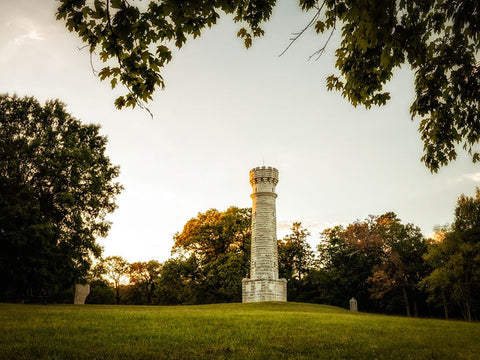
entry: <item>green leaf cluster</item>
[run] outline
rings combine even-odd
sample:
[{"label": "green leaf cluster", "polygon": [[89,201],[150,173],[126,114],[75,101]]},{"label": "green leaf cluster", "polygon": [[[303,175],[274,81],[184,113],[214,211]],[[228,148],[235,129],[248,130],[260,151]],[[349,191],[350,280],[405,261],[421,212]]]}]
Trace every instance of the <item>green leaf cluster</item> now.
[{"label": "green leaf cluster", "polygon": [[251,45],[252,37],[264,35],[260,24],[269,19],[275,0],[206,0],[198,1],[152,0],[143,8],[125,0],[95,0],[93,4],[84,0],[61,0],[57,12],[57,19],[64,20],[69,31],[76,32],[89,49],[90,53],[98,53],[99,58],[105,63],[112,61],[117,65],[112,67],[106,66],[97,73],[101,80],[109,79],[113,89],[119,82],[128,89],[128,93],[115,99],[116,108],[132,107],[152,100],[156,87],[164,88],[165,84],[160,70],[172,59],[172,47],[181,48],[188,38],[195,38],[201,35],[202,30],[215,24],[220,16],[221,12],[234,15],[234,21],[244,25],[237,35],[244,40],[247,47]]},{"label": "green leaf cluster", "polygon": [[479,61],[480,39],[480,3],[476,0],[465,0],[460,2],[453,0],[389,0],[385,1],[365,0],[348,1],[324,0],[320,4],[310,1],[299,1],[303,9],[316,12],[320,18],[315,25],[315,30],[320,34],[330,29],[341,28],[341,44],[336,50],[336,67],[340,73],[327,78],[327,89],[340,91],[354,106],[362,105],[369,109],[372,105],[385,105],[391,95],[382,88],[392,78],[395,69],[407,63],[415,73],[415,98],[410,108],[412,119],[420,118],[419,131],[424,144],[424,153],[422,160],[431,171],[436,172],[441,167],[456,159],[458,147],[462,146],[471,156],[474,163],[480,159],[478,144],[480,137],[480,72]]}]

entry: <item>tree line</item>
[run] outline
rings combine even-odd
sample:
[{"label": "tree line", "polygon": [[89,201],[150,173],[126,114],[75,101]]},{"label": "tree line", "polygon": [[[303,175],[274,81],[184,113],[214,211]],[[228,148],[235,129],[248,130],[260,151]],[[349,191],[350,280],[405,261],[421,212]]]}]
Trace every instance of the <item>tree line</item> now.
[{"label": "tree line", "polygon": [[[288,235],[278,241],[279,276],[287,279],[288,301],[319,303],[347,307],[352,296],[357,300],[361,311],[401,314],[408,316],[429,316],[464,319],[470,321],[479,319],[480,273],[480,188],[474,197],[460,196],[455,211],[455,218],[452,225],[437,229],[434,239],[425,238],[418,227],[404,223],[392,212],[356,221],[348,225],[332,227],[323,231],[318,245],[313,250],[307,240],[311,233],[299,222],[294,222]],[[171,258],[163,263],[154,260],[129,264],[120,257],[108,257],[95,267],[91,294],[86,302],[130,304],[198,304],[241,301],[241,281],[248,275],[249,267],[251,231],[251,209],[230,208],[224,211],[211,209],[188,221],[183,230],[175,235]]]},{"label": "tree line", "polygon": [[[116,208],[115,199],[123,187],[115,181],[120,169],[105,155],[106,137],[99,135],[99,125],[84,125],[65,111],[65,105],[57,100],[49,101],[43,106],[34,98],[5,95],[0,95],[0,274],[2,281],[0,301],[21,302],[72,302],[73,284],[90,282],[92,292],[86,301],[94,303],[155,304],[196,304],[241,301],[241,280],[248,276],[250,256],[251,226],[251,209],[230,208],[224,211],[209,210],[188,221],[181,232],[175,235],[171,258],[163,263],[156,261],[129,263],[118,256],[101,259],[102,249],[96,242],[97,237],[106,235],[111,224],[104,217]],[[392,212],[324,230],[319,244],[313,250],[307,241],[310,232],[299,222],[292,223],[291,233],[278,241],[279,276],[288,280],[288,301],[314,302],[346,307],[351,296],[356,298],[362,311],[382,312],[412,316],[440,316],[478,320],[480,306],[480,188],[474,197],[460,196],[456,206],[453,224],[438,229],[435,239],[426,239],[417,226],[404,223]]]}]

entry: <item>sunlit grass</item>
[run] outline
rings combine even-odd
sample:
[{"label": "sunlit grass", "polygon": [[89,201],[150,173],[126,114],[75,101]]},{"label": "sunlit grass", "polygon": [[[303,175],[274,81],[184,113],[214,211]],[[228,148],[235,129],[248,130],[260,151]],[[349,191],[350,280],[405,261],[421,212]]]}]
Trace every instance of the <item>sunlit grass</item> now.
[{"label": "sunlit grass", "polygon": [[51,305],[44,306],[0,304],[0,359],[251,359],[479,359],[480,324],[426,319],[414,319],[355,313],[328,306],[290,303],[264,303],[260,304],[227,304],[196,306],[156,307],[137,306]]}]

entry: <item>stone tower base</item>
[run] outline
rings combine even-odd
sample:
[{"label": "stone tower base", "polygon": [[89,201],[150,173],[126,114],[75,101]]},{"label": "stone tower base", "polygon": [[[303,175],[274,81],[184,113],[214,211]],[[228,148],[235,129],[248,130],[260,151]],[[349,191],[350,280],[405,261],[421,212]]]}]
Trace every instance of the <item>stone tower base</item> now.
[{"label": "stone tower base", "polygon": [[261,302],[276,301],[287,302],[287,283],[286,279],[280,279],[276,280],[270,279],[252,279],[244,278],[242,281],[242,303],[255,302]]}]

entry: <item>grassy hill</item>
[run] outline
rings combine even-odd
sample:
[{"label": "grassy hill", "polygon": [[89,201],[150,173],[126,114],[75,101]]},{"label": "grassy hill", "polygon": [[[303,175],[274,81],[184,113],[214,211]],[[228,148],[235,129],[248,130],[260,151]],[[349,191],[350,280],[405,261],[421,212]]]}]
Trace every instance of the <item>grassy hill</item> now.
[{"label": "grassy hill", "polygon": [[262,303],[258,304],[222,304],[198,306],[177,306],[165,307],[127,306],[24,305],[0,304],[0,359],[252,359],[480,359],[480,324],[426,319],[417,319],[356,313],[329,306],[293,303]]}]

